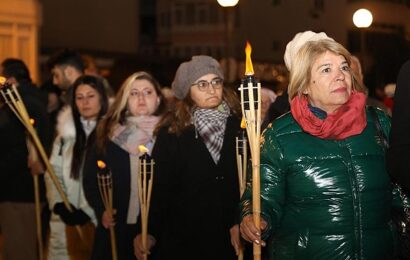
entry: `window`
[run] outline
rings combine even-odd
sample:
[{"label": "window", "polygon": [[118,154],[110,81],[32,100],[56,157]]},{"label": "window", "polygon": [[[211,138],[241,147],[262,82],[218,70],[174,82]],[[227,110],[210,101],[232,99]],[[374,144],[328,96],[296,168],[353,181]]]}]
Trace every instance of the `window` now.
[{"label": "window", "polygon": [[185,7],[185,18],[186,16],[185,24],[190,25],[195,24],[195,4],[193,3],[188,3]]},{"label": "window", "polygon": [[272,5],[277,6],[281,4],[281,0],[272,0]]}]

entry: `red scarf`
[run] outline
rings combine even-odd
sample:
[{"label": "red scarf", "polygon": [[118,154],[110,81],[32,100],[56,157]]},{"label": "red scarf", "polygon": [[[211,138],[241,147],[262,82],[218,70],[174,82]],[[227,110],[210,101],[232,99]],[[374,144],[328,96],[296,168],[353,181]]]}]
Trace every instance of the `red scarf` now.
[{"label": "red scarf", "polygon": [[292,99],[291,104],[291,113],[295,119],[305,132],[317,137],[325,139],[332,139],[341,140],[361,133],[367,125],[365,109],[366,96],[362,93],[356,92],[351,94],[349,100],[333,113],[327,115],[325,119],[320,119],[312,113],[308,106],[308,101],[306,96],[301,97],[297,96]]}]

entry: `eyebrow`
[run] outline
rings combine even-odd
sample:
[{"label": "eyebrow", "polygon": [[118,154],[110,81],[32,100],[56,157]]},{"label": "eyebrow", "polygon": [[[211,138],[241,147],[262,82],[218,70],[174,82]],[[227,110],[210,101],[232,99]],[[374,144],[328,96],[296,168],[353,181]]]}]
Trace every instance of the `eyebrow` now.
[{"label": "eyebrow", "polygon": [[329,67],[332,65],[330,63],[327,63],[323,64],[318,67],[317,67],[316,71],[318,71],[323,67]]},{"label": "eyebrow", "polygon": [[[321,65],[317,68],[316,72],[317,71],[319,70],[323,67],[331,67],[332,64],[330,63],[326,63]],[[346,65],[347,64],[348,66],[348,62],[346,60],[342,62],[341,65]]]}]

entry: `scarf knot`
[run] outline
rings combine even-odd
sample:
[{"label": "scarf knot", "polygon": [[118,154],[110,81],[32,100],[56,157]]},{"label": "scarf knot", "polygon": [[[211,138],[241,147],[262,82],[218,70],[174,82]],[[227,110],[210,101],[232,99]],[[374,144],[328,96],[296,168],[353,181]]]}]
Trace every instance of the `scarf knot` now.
[{"label": "scarf knot", "polygon": [[155,116],[140,116],[138,117],[128,117],[125,125],[117,125],[114,130],[113,135],[111,138],[112,141],[130,154],[135,155],[139,155],[139,151],[138,147],[141,145],[145,145],[151,151],[154,142],[153,137],[153,131],[155,127],[159,120],[159,117]]},{"label": "scarf knot", "polygon": [[366,96],[362,93],[358,92],[353,92],[348,101],[337,110],[321,119],[315,115],[309,107],[307,97],[301,97],[297,96],[292,99],[291,104],[291,114],[304,131],[314,136],[325,139],[330,139],[341,140],[361,133],[367,125],[365,109]]},{"label": "scarf knot", "polygon": [[230,114],[230,110],[228,105],[223,101],[218,107],[217,109],[206,109],[198,108],[194,109],[193,114],[193,123],[196,130],[203,139],[205,144],[215,163],[217,164],[220,158],[220,152],[222,148],[227,119]]}]

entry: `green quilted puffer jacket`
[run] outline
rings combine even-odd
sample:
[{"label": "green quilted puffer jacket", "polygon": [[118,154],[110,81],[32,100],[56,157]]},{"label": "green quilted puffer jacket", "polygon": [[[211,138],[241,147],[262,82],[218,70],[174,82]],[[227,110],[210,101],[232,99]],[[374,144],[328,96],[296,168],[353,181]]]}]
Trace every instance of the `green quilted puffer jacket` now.
[{"label": "green quilted puffer jacket", "polygon": [[[318,138],[304,132],[289,112],[275,121],[264,132],[261,147],[261,217],[269,223],[262,235],[263,239],[268,239],[269,259],[325,259],[393,259],[396,237],[391,220],[391,209],[394,204],[401,205],[399,197],[393,194],[392,186],[385,165],[384,148],[377,133],[375,123],[369,110],[366,109],[367,125],[361,134],[341,140],[328,140]],[[251,186],[249,183],[241,202],[241,217],[252,213],[251,196]],[[390,119],[380,110],[376,110],[384,132],[387,136],[390,128]]]}]

